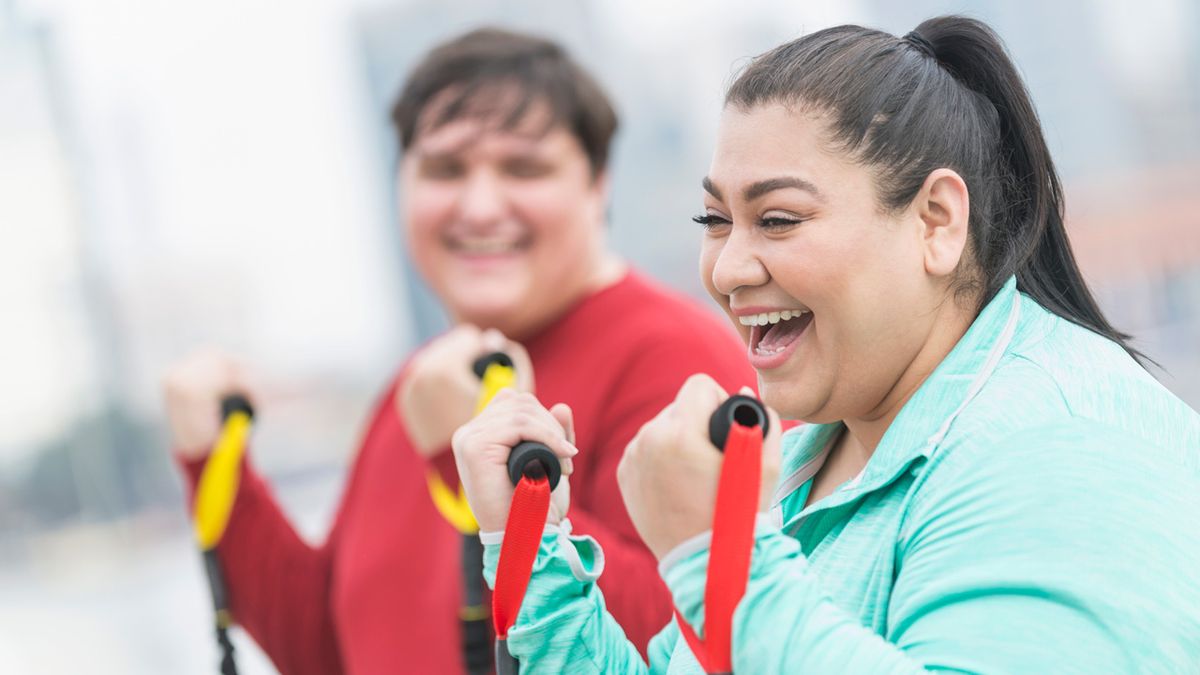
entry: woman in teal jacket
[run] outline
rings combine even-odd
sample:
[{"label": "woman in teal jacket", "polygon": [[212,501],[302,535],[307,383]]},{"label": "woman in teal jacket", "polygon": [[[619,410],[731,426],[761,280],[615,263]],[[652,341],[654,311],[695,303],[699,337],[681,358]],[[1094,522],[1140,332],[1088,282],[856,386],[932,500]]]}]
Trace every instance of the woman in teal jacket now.
[{"label": "woman in teal jacket", "polygon": [[[979,21],[944,16],[927,21],[903,38],[850,25],[824,30],[778,47],[755,60],[730,88],[705,189],[703,282],[745,337],[764,401],[784,416],[810,423],[765,441],[766,466],[775,490],[765,490],[746,591],[732,619],[734,672],[882,673],[945,669],[966,672],[1194,672],[1200,668],[1200,416],[1160,386],[1097,307],[1075,264],[1063,225],[1061,188],[1026,89],[997,37]],[[706,417],[727,394],[705,377],[694,377],[628,447],[619,473],[623,498],[640,534],[656,555],[680,615],[651,644],[648,670],[657,673],[703,672],[677,625],[680,617],[702,635],[709,534],[721,457],[706,440]],[[645,672],[647,667],[606,612],[596,583],[604,555],[589,538],[571,535],[560,486],[509,647],[527,673]],[[511,491],[503,466],[504,449],[521,438],[546,442],[571,465],[570,411],[545,411],[530,396],[505,395],[455,435],[455,452],[471,504],[484,528],[486,574],[493,578]]]}]

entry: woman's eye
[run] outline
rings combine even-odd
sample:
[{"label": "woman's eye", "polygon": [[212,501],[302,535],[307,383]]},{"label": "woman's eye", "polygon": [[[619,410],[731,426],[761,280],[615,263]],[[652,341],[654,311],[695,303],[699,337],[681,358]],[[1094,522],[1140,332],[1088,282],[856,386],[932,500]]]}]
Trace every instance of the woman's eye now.
[{"label": "woman's eye", "polygon": [[691,217],[693,221],[703,226],[704,229],[710,231],[721,226],[730,224],[729,220],[723,217],[713,214],[704,214]]},{"label": "woman's eye", "polygon": [[775,217],[765,217],[758,220],[758,225],[763,229],[772,232],[781,232],[796,226],[804,222],[802,219],[795,218]]}]

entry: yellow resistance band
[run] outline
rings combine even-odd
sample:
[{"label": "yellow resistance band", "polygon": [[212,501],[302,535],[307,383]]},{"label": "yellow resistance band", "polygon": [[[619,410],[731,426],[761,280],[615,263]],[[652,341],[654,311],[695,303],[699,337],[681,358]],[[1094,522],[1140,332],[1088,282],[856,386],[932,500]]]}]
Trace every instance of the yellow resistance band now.
[{"label": "yellow resistance band", "polygon": [[[432,501],[443,518],[462,534],[468,535],[477,533],[479,528],[460,484],[457,494],[449,488],[435,469],[427,473],[427,484]],[[475,411],[476,415],[484,409],[498,391],[504,388],[513,387],[516,381],[515,370],[511,367],[492,362],[487,367],[482,378],[480,391]]]},{"label": "yellow resistance band", "polygon": [[240,466],[251,424],[251,417],[243,411],[238,410],[229,415],[224,422],[217,442],[202,471],[195,495],[194,521],[196,538],[201,549],[206,551],[215,548],[224,534],[238,489],[240,480]]}]

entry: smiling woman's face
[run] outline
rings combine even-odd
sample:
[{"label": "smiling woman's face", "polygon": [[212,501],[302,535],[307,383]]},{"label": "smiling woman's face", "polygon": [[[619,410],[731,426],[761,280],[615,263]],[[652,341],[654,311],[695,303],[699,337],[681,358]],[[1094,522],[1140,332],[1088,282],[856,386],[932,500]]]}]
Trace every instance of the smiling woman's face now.
[{"label": "smiling woman's face", "polygon": [[723,113],[711,170],[705,181],[705,227],[700,264],[702,281],[745,338],[764,400],[787,418],[818,422],[870,417],[879,412],[930,336],[946,286],[926,273],[921,219],[911,211],[885,213],[878,204],[871,171],[834,149],[819,118],[778,105],[763,105],[745,111],[731,105]]}]

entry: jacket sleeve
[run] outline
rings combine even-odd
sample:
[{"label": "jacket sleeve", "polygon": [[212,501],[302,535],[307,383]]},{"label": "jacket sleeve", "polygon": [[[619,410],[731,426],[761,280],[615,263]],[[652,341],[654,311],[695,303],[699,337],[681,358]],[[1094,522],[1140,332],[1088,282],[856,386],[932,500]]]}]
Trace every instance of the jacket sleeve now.
[{"label": "jacket sleeve", "polygon": [[[1138,530],[1120,505],[1131,486],[1121,469],[1086,465],[1088,453],[1077,449],[1103,441],[1085,434],[1055,438],[1040,433],[1022,435],[989,453],[985,461],[940,468],[911,507],[899,538],[895,541],[897,566],[884,635],[876,634],[830,600],[797,542],[774,527],[757,532],[750,580],[734,619],[734,672],[912,673],[933,670],[980,673],[1027,672],[1131,672],[1139,669],[1129,652],[1139,648],[1117,637],[1115,614],[1105,608],[1114,590],[1131,583],[1138,572],[1116,561],[1130,556],[1113,553],[1114,544],[1133,545],[1128,537]],[[702,598],[709,551],[703,549],[678,563],[664,573],[680,612],[699,630],[703,620]],[[1133,535],[1153,547],[1146,535]]]},{"label": "jacket sleeve", "polygon": [[[282,675],[337,675],[344,672],[333,614],[332,583],[335,557],[349,500],[363,466],[363,453],[357,455],[329,535],[321,546],[311,546],[299,536],[280,507],[267,482],[258,473],[246,454],[242,467],[242,477],[226,531],[217,550],[226,582],[231,611],[235,619],[265,652]],[[395,382],[377,403],[363,444],[380,428],[383,415],[390,414]],[[181,462],[189,505],[193,503],[193,497],[205,460],[190,462]]]},{"label": "jacket sleeve", "polygon": [[[249,462],[244,460],[241,482],[227,528],[217,550],[226,582],[231,611],[236,621],[248,632],[271,659],[282,675],[317,675],[342,673],[342,667],[331,610],[330,594],[333,554],[336,543],[336,527],[324,545],[314,548],[300,538],[284,515],[266,483]],[[201,461],[184,463],[190,504],[203,465]]]},{"label": "jacket sleeve", "polygon": [[[627,639],[623,630],[606,609],[604,596],[595,583],[606,565],[604,553],[592,537],[570,536],[571,525],[568,520],[559,526],[546,525],[530,581],[515,624],[508,634],[508,649],[519,660],[521,672],[529,675],[567,673],[625,673],[637,675],[650,672],[634,644]],[[484,574],[487,583],[494,589],[500,544],[485,539]],[[666,668],[661,648],[652,642],[651,651]]]}]

